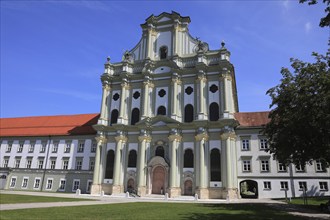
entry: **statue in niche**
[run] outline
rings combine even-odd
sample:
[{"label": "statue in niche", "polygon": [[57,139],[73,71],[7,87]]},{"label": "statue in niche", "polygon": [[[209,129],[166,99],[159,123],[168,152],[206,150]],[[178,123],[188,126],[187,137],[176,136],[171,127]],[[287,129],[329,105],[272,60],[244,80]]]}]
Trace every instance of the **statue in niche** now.
[{"label": "statue in niche", "polygon": [[201,41],[199,37],[197,37],[194,39],[198,42],[197,43],[195,47],[195,52],[201,52],[205,53],[204,52],[208,51],[209,47],[208,49],[208,44],[204,42]]}]

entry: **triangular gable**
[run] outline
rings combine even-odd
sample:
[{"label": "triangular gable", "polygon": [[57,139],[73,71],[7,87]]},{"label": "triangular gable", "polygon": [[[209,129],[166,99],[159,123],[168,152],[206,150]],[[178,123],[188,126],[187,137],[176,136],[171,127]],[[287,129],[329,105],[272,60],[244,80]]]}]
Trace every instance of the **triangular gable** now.
[{"label": "triangular gable", "polygon": [[156,127],[162,126],[166,126],[168,124],[178,124],[182,123],[178,121],[173,119],[166,116],[160,115],[158,115],[154,117],[149,117],[142,120],[135,125],[144,125]]}]

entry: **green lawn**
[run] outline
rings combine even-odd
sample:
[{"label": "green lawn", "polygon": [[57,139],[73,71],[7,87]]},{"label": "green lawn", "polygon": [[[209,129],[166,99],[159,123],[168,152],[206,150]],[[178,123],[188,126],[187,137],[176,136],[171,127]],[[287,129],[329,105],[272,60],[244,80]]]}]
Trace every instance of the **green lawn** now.
[{"label": "green lawn", "polygon": [[23,195],[9,194],[0,194],[0,204],[6,204],[25,203],[31,203],[50,202],[61,202],[80,201],[86,200],[88,199],[69,198],[52,197],[40,196]]},{"label": "green lawn", "polygon": [[[307,204],[309,205],[318,206],[322,203],[326,203],[329,199],[329,197],[308,197],[307,200]],[[298,205],[303,205],[304,203],[304,202],[303,198],[294,198],[288,203]]]},{"label": "green lawn", "polygon": [[151,203],[143,202],[137,202],[135,203],[109,204],[105,205],[95,205],[71,207],[57,207],[51,208],[29,209],[15,210],[1,211],[0,216],[0,220],[15,219],[91,219],[95,220],[100,219],[172,219],[170,220],[178,219],[195,220],[199,219],[204,220],[227,219],[234,220],[239,219],[246,220],[250,219],[257,220],[266,219],[273,220],[277,219],[286,220],[304,219],[304,218],[292,216],[283,211],[271,208],[269,205],[259,204],[207,204],[185,203],[161,203],[155,202]]}]

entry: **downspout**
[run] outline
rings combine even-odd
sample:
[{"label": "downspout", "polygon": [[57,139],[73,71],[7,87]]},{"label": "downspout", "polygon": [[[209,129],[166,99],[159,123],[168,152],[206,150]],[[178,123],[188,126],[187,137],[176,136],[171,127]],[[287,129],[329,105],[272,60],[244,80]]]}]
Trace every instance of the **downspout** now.
[{"label": "downspout", "polygon": [[49,137],[48,142],[48,147],[45,149],[47,150],[45,162],[43,172],[42,182],[41,184],[40,191],[42,191],[44,184],[45,180],[45,176],[47,167],[48,159],[50,148],[51,139],[51,135],[47,136]]}]

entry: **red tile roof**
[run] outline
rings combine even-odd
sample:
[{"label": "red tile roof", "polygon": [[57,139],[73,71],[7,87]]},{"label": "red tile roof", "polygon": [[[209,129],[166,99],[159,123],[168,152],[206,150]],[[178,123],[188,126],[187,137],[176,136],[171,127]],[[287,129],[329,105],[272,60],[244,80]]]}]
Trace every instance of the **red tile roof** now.
[{"label": "red tile roof", "polygon": [[0,137],[23,136],[37,136],[60,135],[77,135],[96,134],[96,131],[92,127],[92,125],[96,124],[100,114],[80,114],[78,115],[71,115],[49,116],[24,117],[18,118],[0,118]]},{"label": "red tile roof", "polygon": [[239,121],[240,127],[258,127],[263,126],[269,122],[270,121],[269,117],[268,119],[269,111],[266,111],[264,112],[241,112],[235,113],[234,117]]}]

